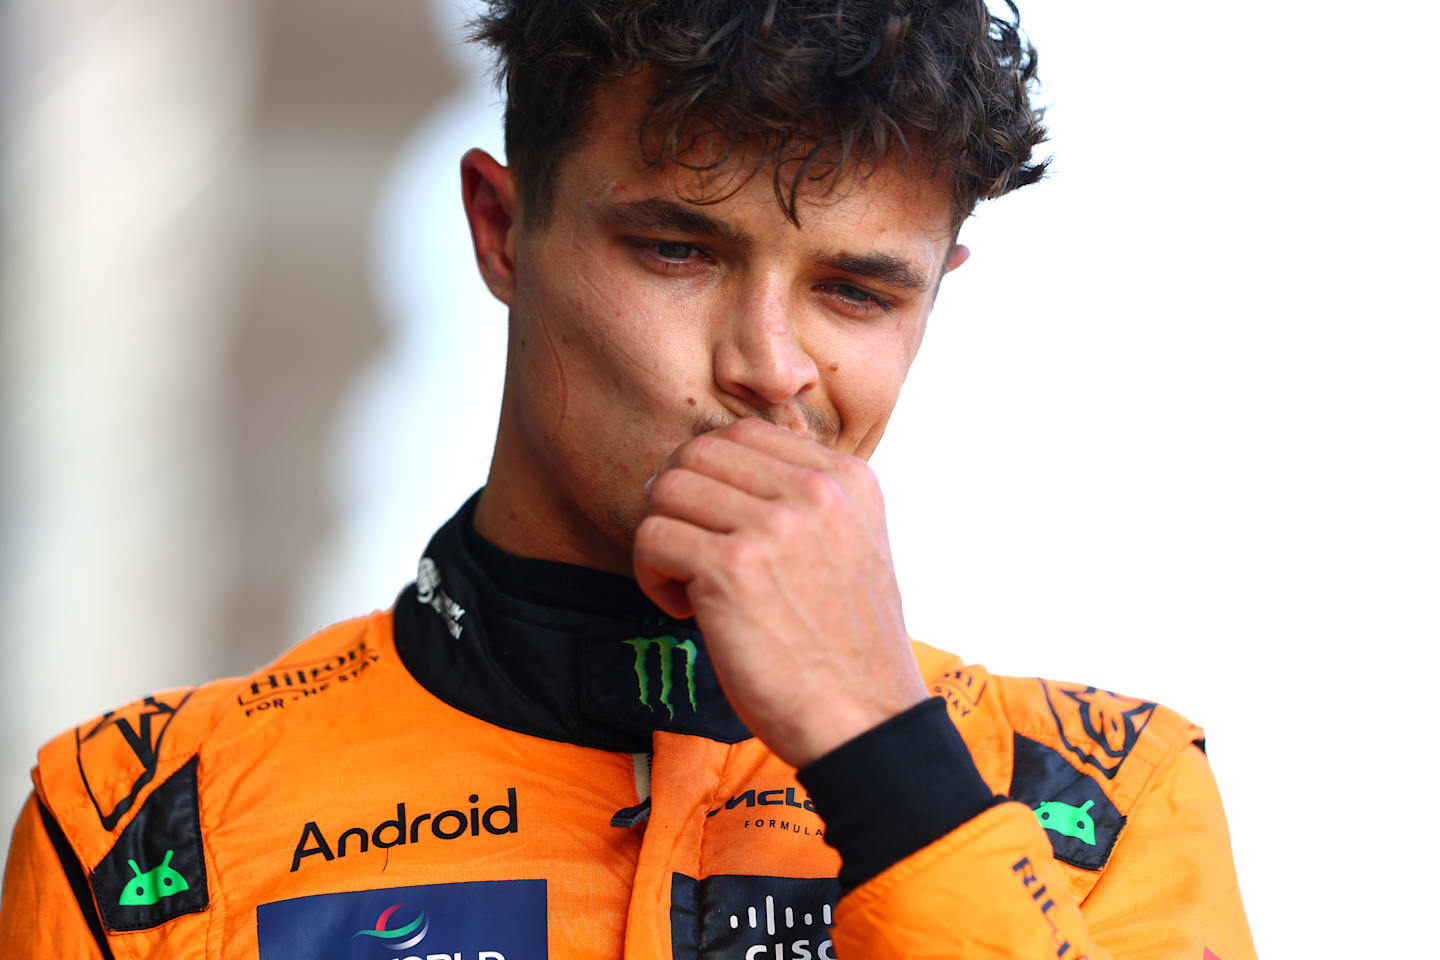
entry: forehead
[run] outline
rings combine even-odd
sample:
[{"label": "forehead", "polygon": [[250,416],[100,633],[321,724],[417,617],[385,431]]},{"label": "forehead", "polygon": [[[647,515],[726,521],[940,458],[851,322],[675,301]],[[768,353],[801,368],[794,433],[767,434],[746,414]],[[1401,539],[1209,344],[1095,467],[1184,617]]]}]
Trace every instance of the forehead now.
[{"label": "forehead", "polygon": [[[641,73],[598,84],[589,103],[583,136],[562,162],[558,186],[561,194],[592,209],[608,201],[627,201],[655,195],[682,202],[755,228],[797,232],[775,195],[776,158],[761,157],[751,145],[737,147],[726,161],[710,169],[648,164],[640,137],[652,81]],[[898,156],[890,156],[857,176],[854,170],[841,171],[841,177],[802,182],[795,205],[801,233],[819,236],[852,236],[860,230],[869,238],[889,233],[925,245],[950,242],[952,201],[948,184],[936,177],[919,175],[920,163],[907,164]],[[720,158],[725,145],[716,134],[701,133],[688,143],[682,160],[692,167],[707,167]],[[786,194],[798,165],[793,156],[780,164],[781,184]]]}]

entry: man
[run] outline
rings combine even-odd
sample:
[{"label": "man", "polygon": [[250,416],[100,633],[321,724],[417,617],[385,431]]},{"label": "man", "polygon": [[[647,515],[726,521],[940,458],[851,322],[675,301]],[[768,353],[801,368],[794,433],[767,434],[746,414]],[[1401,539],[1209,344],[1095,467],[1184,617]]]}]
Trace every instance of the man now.
[{"label": "man", "polygon": [[955,231],[977,202],[1039,178],[1029,153],[1044,136],[1027,98],[1035,60],[1015,28],[977,2],[854,10],[848,5],[501,2],[476,28],[506,68],[508,169],[477,149],[462,159],[463,195],[481,275],[511,314],[502,417],[489,482],[433,538],[395,608],[324,630],[254,677],[157,695],[87,723],[43,748],[6,872],[0,946],[70,957],[761,958],[1253,956],[1201,731],[1166,708],[1079,685],[999,677],[907,639],[878,487],[867,466],[920,342],[941,276],[966,260]]}]

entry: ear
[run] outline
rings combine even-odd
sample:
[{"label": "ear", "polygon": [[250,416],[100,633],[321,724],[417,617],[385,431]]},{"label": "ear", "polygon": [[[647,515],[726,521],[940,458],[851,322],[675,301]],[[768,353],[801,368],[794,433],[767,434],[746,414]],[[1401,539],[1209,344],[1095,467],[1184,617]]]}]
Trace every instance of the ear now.
[{"label": "ear", "polygon": [[471,148],[462,158],[461,165],[463,203],[472,238],[477,264],[487,286],[496,297],[507,305],[512,305],[515,287],[515,238],[518,209],[516,188],[513,173],[485,151]]},{"label": "ear", "polygon": [[950,253],[944,268],[944,272],[948,273],[963,264],[970,257],[970,250],[962,244],[957,243]]}]

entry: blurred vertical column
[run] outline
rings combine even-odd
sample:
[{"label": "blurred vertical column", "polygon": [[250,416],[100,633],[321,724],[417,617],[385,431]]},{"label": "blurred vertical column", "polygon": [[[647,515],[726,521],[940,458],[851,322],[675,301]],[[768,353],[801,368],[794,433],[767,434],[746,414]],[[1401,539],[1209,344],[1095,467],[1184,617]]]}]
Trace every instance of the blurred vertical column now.
[{"label": "blurred vertical column", "polygon": [[0,470],[0,730],[0,851],[27,788],[34,749],[65,726],[157,687],[190,684],[211,671],[218,599],[227,575],[223,395],[217,390],[232,332],[247,160],[243,146],[255,87],[254,7],[228,0],[13,0],[0,8],[3,114],[3,262],[0,337],[3,466]]},{"label": "blurred vertical column", "polygon": [[[127,0],[0,0],[0,523],[0,855],[37,745],[73,723],[151,691],[251,670],[301,638],[294,627],[306,563],[334,524],[332,461],[336,414],[353,380],[385,345],[369,275],[374,198],[406,137],[457,82],[421,7],[382,0]],[[355,614],[390,601],[390,590],[354,603]]]},{"label": "blurred vertical column", "polygon": [[[339,520],[333,473],[336,418],[355,379],[388,347],[386,326],[375,303],[371,235],[376,198],[406,137],[457,83],[421,4],[376,0],[256,0],[265,68],[254,107],[249,245],[240,319],[236,327],[224,404],[233,452],[228,478],[237,522],[227,546],[236,564],[221,614],[230,642],[217,652],[219,673],[244,673],[326,624],[302,618],[307,564]],[[343,613],[354,616],[391,603],[403,580],[376,594],[356,598]],[[457,154],[450,163],[455,221],[462,222]]]}]

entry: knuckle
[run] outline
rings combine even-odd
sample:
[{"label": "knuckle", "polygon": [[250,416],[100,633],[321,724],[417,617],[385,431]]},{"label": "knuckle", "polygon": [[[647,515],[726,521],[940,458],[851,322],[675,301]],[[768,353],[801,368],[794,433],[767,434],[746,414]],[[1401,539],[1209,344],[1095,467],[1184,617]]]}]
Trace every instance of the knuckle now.
[{"label": "knuckle", "polygon": [[651,490],[651,503],[656,504],[661,504],[669,502],[679,495],[685,482],[682,469],[677,469],[672,467],[661,472],[656,478]]},{"label": "knuckle", "polygon": [[741,437],[749,437],[765,431],[769,424],[755,416],[747,416],[739,419],[729,426],[729,432]]},{"label": "knuckle", "polygon": [[767,530],[783,539],[787,539],[798,533],[802,522],[802,518],[797,511],[778,505],[769,508],[765,513],[764,522]]},{"label": "knuckle", "polygon": [[746,570],[759,566],[761,550],[760,545],[753,539],[742,536],[734,536],[726,543],[723,553],[726,567],[732,571]]},{"label": "knuckle", "polygon": [[660,547],[660,539],[663,535],[663,519],[653,514],[643,518],[637,527],[634,538],[634,548],[637,553],[643,554],[652,552]]},{"label": "knuckle", "polygon": [[707,460],[713,452],[716,441],[713,437],[707,434],[692,439],[678,449],[673,458],[672,464],[691,469],[700,468]]},{"label": "knuckle", "polygon": [[848,455],[841,458],[836,468],[838,473],[849,483],[860,489],[870,488],[877,485],[877,480],[873,470],[867,462],[858,457]]},{"label": "knuckle", "polygon": [[802,494],[807,502],[823,507],[833,506],[843,499],[843,493],[838,482],[827,473],[812,470],[804,473],[799,481]]}]

